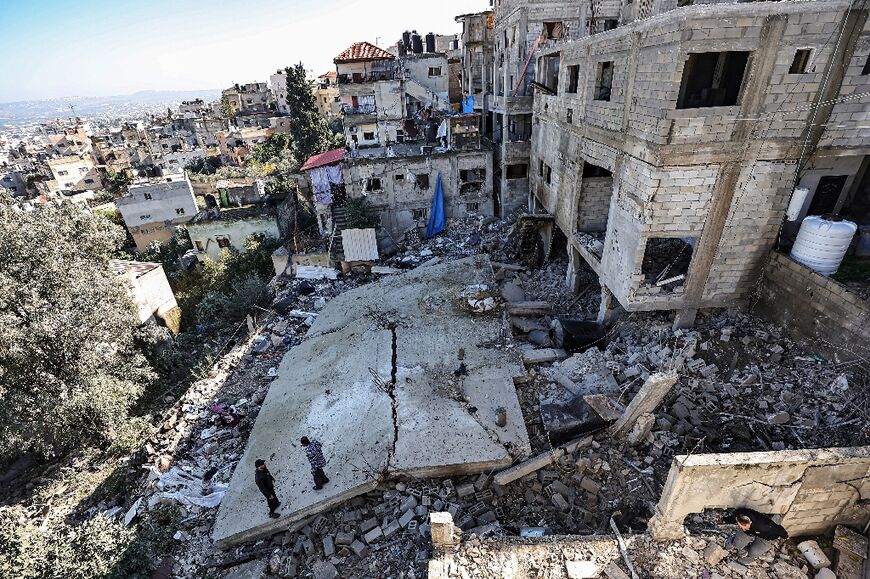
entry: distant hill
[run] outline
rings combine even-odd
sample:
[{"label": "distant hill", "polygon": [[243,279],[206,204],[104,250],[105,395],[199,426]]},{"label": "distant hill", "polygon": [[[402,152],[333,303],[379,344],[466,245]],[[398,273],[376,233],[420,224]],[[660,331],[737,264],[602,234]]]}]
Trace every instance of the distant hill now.
[{"label": "distant hill", "polygon": [[165,111],[167,107],[176,107],[182,101],[200,98],[207,102],[220,99],[220,90],[174,91],[161,91],[151,90],[137,92],[132,94],[102,97],[69,97],[41,100],[0,103],[0,125],[18,125],[24,123],[49,120],[57,118],[64,118],[72,116],[70,105],[74,106],[76,115],[82,117],[122,117],[151,112]]}]

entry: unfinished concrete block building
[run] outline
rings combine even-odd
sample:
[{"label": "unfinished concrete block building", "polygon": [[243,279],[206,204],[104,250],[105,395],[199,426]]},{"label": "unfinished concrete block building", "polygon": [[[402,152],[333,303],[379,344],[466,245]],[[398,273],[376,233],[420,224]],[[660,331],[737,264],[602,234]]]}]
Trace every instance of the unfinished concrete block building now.
[{"label": "unfinished concrete block building", "polygon": [[[849,172],[848,181],[858,188],[870,142],[859,120],[866,119],[867,105],[856,101],[867,88],[870,35],[866,27],[867,11],[842,0],[811,2],[716,3],[675,8],[665,3],[633,4],[628,18],[641,17],[658,10],[675,9],[579,40],[570,33],[537,52],[534,103],[529,96],[506,96],[517,71],[505,69],[493,110],[509,119],[527,115],[532,126],[529,159],[530,209],[550,214],[568,239],[570,262],[567,281],[574,284],[581,259],[598,274],[603,289],[602,318],[616,302],[628,311],[678,310],[676,325],[690,325],[698,308],[731,306],[747,297],[778,235],[791,193],[803,178],[818,181],[824,174]],[[496,55],[502,55],[516,23],[528,22],[521,8],[516,8],[507,16],[497,15]],[[514,156],[502,146],[502,157],[508,171]]]}]

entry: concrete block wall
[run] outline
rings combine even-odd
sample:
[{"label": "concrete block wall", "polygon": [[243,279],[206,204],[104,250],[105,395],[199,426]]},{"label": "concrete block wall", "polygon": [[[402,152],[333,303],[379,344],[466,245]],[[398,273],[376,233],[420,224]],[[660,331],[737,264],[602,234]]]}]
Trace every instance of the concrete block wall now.
[{"label": "concrete block wall", "polygon": [[605,177],[583,178],[578,198],[576,211],[575,226],[578,231],[593,232],[600,232],[605,231],[610,209],[610,201],[613,191],[613,176]]},{"label": "concrete block wall", "polygon": [[848,508],[870,492],[870,447],[853,447],[741,453],[709,454],[675,457],[654,516],[647,527],[655,540],[681,539],[684,535],[683,521],[687,515],[710,509],[750,508],[766,514],[783,516],[781,522],[791,536],[820,534],[839,524],[865,524],[868,519],[853,519],[853,511]]},{"label": "concrete block wall", "polygon": [[748,297],[755,287],[770,249],[774,245],[784,213],[790,198],[795,166],[793,162],[758,162],[744,165],[735,188],[735,193],[719,246],[704,291],[704,298],[711,302],[721,302],[727,299],[742,300]]},{"label": "concrete block wall", "polygon": [[[852,147],[861,147],[866,149],[870,140],[870,117],[866,105],[856,99],[838,103],[834,105],[832,113],[820,142],[820,146],[837,148]],[[870,74],[861,75],[862,71],[870,56],[870,32],[865,24],[864,31],[856,43],[854,52],[846,69],[839,96],[848,97],[862,93],[870,92]]]},{"label": "concrete block wall", "polygon": [[[393,236],[401,236],[407,229],[420,224],[425,225],[427,218],[419,223],[413,217],[413,211],[421,209],[430,210],[438,176],[441,175],[445,199],[445,213],[448,218],[459,218],[470,214],[466,204],[477,203],[479,208],[474,214],[486,216],[493,216],[492,152],[488,150],[456,152],[441,155],[346,160],[342,169],[349,197],[365,197],[380,214],[382,224]],[[460,193],[460,171],[469,169],[485,169],[485,179],[479,191]],[[382,190],[366,192],[366,183],[369,178],[380,178]],[[429,175],[429,185],[426,189],[415,186],[415,177],[418,173]]]},{"label": "concrete block wall", "polygon": [[814,272],[783,254],[771,252],[764,268],[756,301],[752,306],[753,312],[780,324],[795,337],[806,341],[807,347],[819,354],[832,358],[836,355],[841,361],[867,356],[867,349],[870,342],[870,304],[834,280]]}]

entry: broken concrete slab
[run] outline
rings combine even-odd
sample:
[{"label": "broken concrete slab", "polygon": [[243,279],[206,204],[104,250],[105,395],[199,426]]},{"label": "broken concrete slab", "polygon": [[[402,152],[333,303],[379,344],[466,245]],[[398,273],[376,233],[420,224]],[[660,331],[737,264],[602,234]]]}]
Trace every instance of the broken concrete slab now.
[{"label": "broken concrete slab", "polygon": [[[400,472],[420,477],[487,472],[510,464],[518,457],[529,456],[530,446],[512,377],[524,373],[514,353],[489,346],[509,335],[499,314],[469,314],[458,297],[462,290],[473,284],[492,285],[490,265],[483,255],[387,277],[338,296],[322,310],[303,341],[286,354],[264,402],[215,523],[212,535],[220,547],[263,537],[374,488],[385,474]],[[276,492],[282,503],[279,519],[268,519],[263,499],[253,484],[253,461],[264,457],[276,479]],[[313,491],[309,465],[297,441],[305,434],[322,442],[330,481],[322,491]],[[507,418],[504,428],[496,426],[497,408],[504,408]],[[464,371],[456,374],[461,348]]]},{"label": "broken concrete slab", "polygon": [[629,404],[622,416],[611,428],[610,432],[615,436],[624,437],[631,429],[640,416],[647,414],[652,414],[676,382],[679,376],[675,373],[657,373],[650,376],[645,382],[638,393]]},{"label": "broken concrete slab", "polygon": [[587,436],[561,445],[550,451],[546,451],[496,474],[493,479],[494,484],[502,486],[531,473],[546,467],[559,459],[566,454],[573,453],[578,449],[590,445],[592,441],[592,436]]},{"label": "broken concrete slab", "polygon": [[562,350],[551,348],[541,348],[543,349],[538,349],[523,351],[522,358],[524,364],[529,365],[548,363],[567,358],[567,354]]}]

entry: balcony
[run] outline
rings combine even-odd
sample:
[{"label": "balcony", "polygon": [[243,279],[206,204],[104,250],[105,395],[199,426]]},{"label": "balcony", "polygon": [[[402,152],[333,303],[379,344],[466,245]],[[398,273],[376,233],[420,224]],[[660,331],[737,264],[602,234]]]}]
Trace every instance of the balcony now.
[{"label": "balcony", "polygon": [[383,81],[398,80],[401,78],[397,71],[375,71],[367,74],[356,73],[350,74],[339,74],[337,80],[339,85],[360,84]]},{"label": "balcony", "polygon": [[354,107],[345,103],[341,108],[341,111],[344,116],[345,124],[353,125],[373,123],[377,121],[377,109],[375,104],[364,104]]}]

